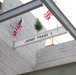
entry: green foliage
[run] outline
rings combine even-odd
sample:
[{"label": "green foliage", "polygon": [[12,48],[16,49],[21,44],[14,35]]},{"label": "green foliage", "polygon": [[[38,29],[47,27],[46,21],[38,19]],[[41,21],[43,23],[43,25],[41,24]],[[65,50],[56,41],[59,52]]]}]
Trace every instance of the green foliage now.
[{"label": "green foliage", "polygon": [[39,20],[40,19],[36,19],[36,21],[34,25],[35,29],[39,32],[41,29],[42,31],[43,26]]}]

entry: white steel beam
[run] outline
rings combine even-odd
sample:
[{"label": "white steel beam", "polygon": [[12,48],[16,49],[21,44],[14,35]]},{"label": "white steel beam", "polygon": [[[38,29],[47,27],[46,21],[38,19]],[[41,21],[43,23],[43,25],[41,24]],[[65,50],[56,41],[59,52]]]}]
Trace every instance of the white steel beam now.
[{"label": "white steel beam", "polygon": [[32,1],[17,7],[8,11],[1,14],[0,15],[0,22],[2,22],[8,20],[12,18],[20,15],[27,12],[37,8],[41,6],[42,6],[42,4],[40,0],[34,0],[36,1]]},{"label": "white steel beam", "polygon": [[33,36],[23,39],[16,41],[15,40],[14,47],[15,48],[25,45],[36,42],[42,40],[46,39],[57,36],[67,33],[67,32],[64,27],[60,27],[56,28],[46,32]]},{"label": "white steel beam", "polygon": [[52,0],[40,0],[43,2],[41,3],[45,3],[44,4],[54,15],[59,21],[63,26],[72,36],[76,41],[76,29],[75,28],[70,22],[64,15],[56,5]]}]

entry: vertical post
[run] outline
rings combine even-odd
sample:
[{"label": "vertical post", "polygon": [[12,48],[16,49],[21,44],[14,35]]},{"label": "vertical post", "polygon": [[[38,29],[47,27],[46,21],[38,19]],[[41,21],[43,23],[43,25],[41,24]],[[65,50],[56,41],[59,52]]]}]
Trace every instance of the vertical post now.
[{"label": "vertical post", "polygon": [[53,46],[53,38],[54,37],[50,38],[51,43]]}]

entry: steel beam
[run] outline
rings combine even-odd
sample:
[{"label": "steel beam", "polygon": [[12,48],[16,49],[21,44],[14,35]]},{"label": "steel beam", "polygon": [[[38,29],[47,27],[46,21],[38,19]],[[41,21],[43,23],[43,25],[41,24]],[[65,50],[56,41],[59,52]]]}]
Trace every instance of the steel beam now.
[{"label": "steel beam", "polygon": [[[63,26],[72,36],[76,41],[76,29],[75,28],[71,23],[65,16],[61,11],[52,0],[41,0],[44,4],[54,15],[59,21]],[[68,38],[68,37],[67,36],[67,38]]]},{"label": "steel beam", "polygon": [[36,0],[32,1],[28,3],[22,5],[10,10],[1,14],[0,15],[0,22],[2,22],[8,20],[12,18],[20,15],[27,12],[37,8],[41,6],[42,6],[42,4],[40,0]]},{"label": "steel beam", "polygon": [[21,40],[15,41],[14,46],[14,48],[20,47],[24,45],[30,44],[35,42],[43,40],[54,37],[67,33],[67,32],[64,27],[60,27],[53,29],[39,34],[26,38],[25,38]]}]

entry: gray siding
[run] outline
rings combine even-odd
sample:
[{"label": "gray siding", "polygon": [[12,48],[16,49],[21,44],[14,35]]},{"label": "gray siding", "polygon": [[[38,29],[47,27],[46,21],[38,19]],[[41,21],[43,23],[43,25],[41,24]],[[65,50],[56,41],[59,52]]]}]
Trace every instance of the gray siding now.
[{"label": "gray siding", "polygon": [[65,64],[73,62],[76,62],[76,41],[69,41],[71,42],[63,43],[58,45],[46,47],[46,48],[39,50],[38,49],[37,58],[36,69],[41,69],[45,68],[52,67]]},{"label": "gray siding", "polygon": [[[36,20],[34,16],[29,12],[25,14],[24,14],[9,20],[2,23],[0,23],[0,44],[1,42],[0,49],[0,75],[15,75],[20,73],[24,73],[29,71],[33,71],[36,64],[36,58],[37,50],[43,48],[45,45],[45,41],[39,42],[24,46],[14,49],[13,47],[14,41],[21,39],[26,38],[33,35],[37,34],[36,30],[34,28],[34,24]],[[4,0],[4,1],[1,12],[0,13],[4,12],[13,8],[22,4],[19,0]],[[23,27],[22,30],[18,31],[20,32],[18,33],[16,38],[15,38],[12,36],[13,34],[14,29],[20,20],[22,17],[23,19],[23,24],[22,22]],[[46,30],[44,28],[44,30],[42,32]]]},{"label": "gray siding", "polygon": [[33,69],[32,64],[31,66],[30,62],[27,61],[25,57],[24,59],[20,54],[15,51],[17,50],[15,50],[11,47],[8,45],[6,45],[8,44],[1,39],[0,40],[0,75],[15,75],[20,73],[29,72],[27,71],[32,71]]}]

